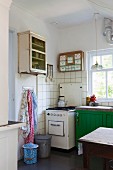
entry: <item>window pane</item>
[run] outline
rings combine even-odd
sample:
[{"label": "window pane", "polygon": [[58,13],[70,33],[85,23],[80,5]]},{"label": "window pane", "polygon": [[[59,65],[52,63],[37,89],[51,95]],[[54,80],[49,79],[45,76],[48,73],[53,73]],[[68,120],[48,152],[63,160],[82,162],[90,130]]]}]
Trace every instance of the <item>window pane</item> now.
[{"label": "window pane", "polygon": [[103,55],[102,58],[102,64],[104,68],[111,68],[112,66],[112,55]]},{"label": "window pane", "polygon": [[92,90],[93,94],[95,94],[97,98],[105,98],[106,96],[106,79],[105,72],[93,72],[92,75]]},{"label": "window pane", "polygon": [[93,64],[97,63],[95,62],[97,61],[99,65],[100,63],[100,56],[93,56]]},{"label": "window pane", "polygon": [[113,98],[113,71],[109,71],[108,74],[108,98]]}]

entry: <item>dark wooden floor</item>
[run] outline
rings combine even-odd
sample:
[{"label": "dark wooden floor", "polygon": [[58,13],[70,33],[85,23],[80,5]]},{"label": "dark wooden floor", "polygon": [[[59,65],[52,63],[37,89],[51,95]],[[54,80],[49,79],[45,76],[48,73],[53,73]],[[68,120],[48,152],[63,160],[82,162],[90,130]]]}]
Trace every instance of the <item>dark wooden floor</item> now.
[{"label": "dark wooden floor", "polygon": [[[38,162],[35,164],[29,165],[25,164],[23,160],[19,161],[18,164],[18,170],[69,170],[73,169],[77,167],[83,167],[83,164],[82,155],[78,156],[75,150],[72,151],[68,153],[63,152],[59,151],[52,150],[49,158],[39,159],[38,157]],[[90,168],[91,166],[90,170],[103,170],[103,160],[100,158],[95,158],[95,157],[91,159],[90,164]]]}]

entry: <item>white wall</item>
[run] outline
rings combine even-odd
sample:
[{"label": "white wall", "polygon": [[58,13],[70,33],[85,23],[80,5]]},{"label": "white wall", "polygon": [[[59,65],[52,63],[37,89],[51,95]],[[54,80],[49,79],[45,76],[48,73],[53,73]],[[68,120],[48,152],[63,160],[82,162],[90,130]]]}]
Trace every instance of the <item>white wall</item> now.
[{"label": "white wall", "polygon": [[[86,53],[87,51],[96,50],[96,39],[95,25],[94,21],[91,21],[89,22],[72,27],[60,30],[60,36],[59,47],[59,51],[62,52],[73,51],[80,50],[84,51],[86,57]],[[103,35],[104,26],[103,25],[103,18],[100,18],[97,22],[97,49],[98,49],[112,48],[112,46],[107,43],[104,36]]]},{"label": "white wall", "polygon": [[58,54],[58,39],[59,37],[58,30],[42,21],[36,18],[26,11],[22,9],[16,7],[12,4],[10,11],[10,28],[12,28],[16,30],[17,32],[21,32],[29,30],[33,31],[33,32],[38,34],[42,36],[43,37],[45,37],[46,41],[47,49],[46,54],[47,52],[47,63],[50,64],[54,64],[54,70],[56,70],[56,54]]},{"label": "white wall", "polygon": [[[57,68],[56,61],[56,57],[58,53],[58,41],[59,37],[58,30],[57,30],[53,27],[52,26],[47,24],[42,21],[37,19],[29,13],[29,12],[22,9],[16,7],[12,4],[10,11],[10,16],[9,21],[10,29],[14,31],[15,37],[14,39],[15,43],[13,50],[15,51],[15,116],[17,121],[20,108],[20,106],[22,95],[22,87],[25,86],[31,86],[29,87],[33,86],[36,93],[36,86],[41,84],[42,85],[39,78],[36,81],[36,76],[30,75],[24,75],[18,74],[18,57],[17,55],[18,53],[17,48],[18,50],[17,37],[17,32],[21,32],[25,31],[30,30],[44,37],[45,37],[46,41],[47,49],[46,48],[47,58],[47,63],[49,64],[53,64],[54,72],[56,72]],[[45,96],[46,90],[45,91],[41,97],[39,94],[39,90],[40,90],[39,88],[37,92],[38,96],[38,125],[39,133],[44,133],[44,111],[46,107],[45,102],[46,104],[46,94]],[[24,142],[23,138],[20,135],[19,140],[19,160],[21,157],[21,148]],[[43,77],[42,78],[44,83],[46,83],[45,82],[45,76],[42,75],[38,77]],[[41,106],[40,107],[41,101],[44,101]],[[44,84],[43,87],[45,86],[45,88],[46,88],[45,84]]]},{"label": "white wall", "polygon": [[[47,63],[49,64],[53,64],[54,66],[54,70],[56,70],[56,57],[58,53],[58,40],[59,36],[58,35],[58,31],[54,28],[49,25],[45,24],[44,22],[37,19],[27,12],[20,9],[16,7],[12,4],[10,11],[10,29],[14,30],[17,32],[22,32],[28,30],[30,30],[46,38],[47,51]],[[16,50],[16,68],[15,72],[16,78],[16,88],[15,86],[16,92],[16,100],[17,100],[15,104],[16,108],[16,115],[18,115],[19,108],[20,104],[22,88],[22,86],[32,86],[36,87],[36,78],[35,76],[27,75],[20,75],[16,72],[18,72],[17,67],[18,67],[17,63],[17,48],[13,50]],[[15,38],[17,38],[16,36]]]},{"label": "white wall", "polygon": [[[85,70],[87,70],[87,66],[86,63],[87,58],[86,53],[87,51],[96,50],[96,35],[95,24],[94,20],[83,24],[82,24],[72,27],[60,30],[59,32],[60,36],[59,45],[59,49],[60,53],[63,52],[75,51],[80,50],[84,51],[84,56]],[[97,20],[97,49],[100,49],[113,48],[113,45],[109,45],[106,41],[105,37],[103,36],[104,24],[104,20],[105,19],[101,18]],[[86,102],[87,90],[87,75],[86,71],[82,71],[81,77],[82,78],[78,80],[85,86],[82,91],[82,103],[84,106]],[[112,105],[113,103],[108,103],[109,102],[105,103],[100,103],[103,105]],[[67,81],[69,82],[73,81],[76,82],[76,79],[68,79]],[[67,73],[69,76],[71,78],[71,75],[72,73],[69,74]],[[60,75],[59,73],[59,77],[61,77]],[[74,74],[77,75],[78,73]],[[64,75],[65,76],[66,72]],[[85,74],[85,78],[84,76]],[[73,77],[75,78],[75,76]]]}]

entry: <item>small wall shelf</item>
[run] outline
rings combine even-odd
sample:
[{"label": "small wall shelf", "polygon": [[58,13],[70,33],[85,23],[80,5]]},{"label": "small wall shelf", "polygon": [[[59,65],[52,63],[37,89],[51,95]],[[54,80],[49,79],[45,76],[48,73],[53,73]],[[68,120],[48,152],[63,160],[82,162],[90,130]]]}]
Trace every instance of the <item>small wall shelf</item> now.
[{"label": "small wall shelf", "polygon": [[83,64],[84,52],[82,51],[71,51],[73,52],[69,52],[61,53],[59,55],[59,61],[58,65],[60,73],[61,72],[66,72],[75,71],[79,71],[83,70]]}]

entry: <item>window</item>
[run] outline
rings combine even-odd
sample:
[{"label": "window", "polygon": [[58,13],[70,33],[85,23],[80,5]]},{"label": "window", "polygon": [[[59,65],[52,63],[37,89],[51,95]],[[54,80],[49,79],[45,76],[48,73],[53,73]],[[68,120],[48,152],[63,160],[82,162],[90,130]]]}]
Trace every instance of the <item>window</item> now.
[{"label": "window", "polygon": [[[88,87],[90,95],[95,94],[97,98],[98,99],[103,100],[107,100],[107,101],[112,99],[113,101],[113,49],[107,49],[105,50],[99,50],[97,53],[97,57],[96,55],[96,51],[94,51],[88,52],[88,79],[89,85]],[[103,69],[99,70],[91,70],[91,66],[95,64],[96,62],[97,59],[97,62],[103,66]]]}]

